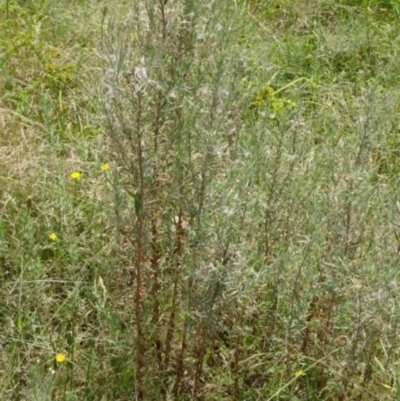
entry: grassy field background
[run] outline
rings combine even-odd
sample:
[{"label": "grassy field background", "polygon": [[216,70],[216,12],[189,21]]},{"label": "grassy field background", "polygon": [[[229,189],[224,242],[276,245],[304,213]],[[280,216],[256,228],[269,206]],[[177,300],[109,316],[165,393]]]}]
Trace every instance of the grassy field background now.
[{"label": "grassy field background", "polygon": [[399,334],[400,174],[400,5],[394,0],[177,1],[173,0],[94,1],[0,0],[0,401],[234,400],[239,401],[300,400],[394,400],[400,398]]}]

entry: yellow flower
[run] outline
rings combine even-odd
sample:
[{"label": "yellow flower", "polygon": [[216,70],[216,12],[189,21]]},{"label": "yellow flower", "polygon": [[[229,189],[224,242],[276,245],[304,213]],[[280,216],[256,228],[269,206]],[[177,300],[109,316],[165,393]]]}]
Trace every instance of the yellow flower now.
[{"label": "yellow flower", "polygon": [[392,390],[392,387],[390,385],[382,383],[382,386],[387,389],[390,390]]},{"label": "yellow flower", "polygon": [[299,370],[295,372],[295,377],[297,378],[303,375],[304,371],[303,373],[303,370]]},{"label": "yellow flower", "polygon": [[66,361],[67,357],[65,353],[57,353],[55,357],[56,362],[60,364],[64,363]]},{"label": "yellow flower", "polygon": [[70,178],[74,180],[79,180],[81,176],[81,173],[77,171],[74,171],[70,173]]},{"label": "yellow flower", "polygon": [[110,168],[110,167],[109,163],[103,163],[100,168],[101,170],[101,171],[105,172],[109,170]]},{"label": "yellow flower", "polygon": [[49,234],[48,237],[51,241],[56,241],[57,237],[56,233],[53,232]]}]

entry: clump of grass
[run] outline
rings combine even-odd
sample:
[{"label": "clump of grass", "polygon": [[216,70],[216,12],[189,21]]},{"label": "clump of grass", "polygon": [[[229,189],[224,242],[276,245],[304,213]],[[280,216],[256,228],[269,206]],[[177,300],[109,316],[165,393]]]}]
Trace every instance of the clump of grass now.
[{"label": "clump of grass", "polygon": [[140,0],[99,9],[98,3],[7,2],[0,7],[6,18],[0,22],[0,50],[3,54],[0,105],[0,231],[0,359],[0,400],[128,400],[134,399],[191,400],[257,400],[294,399],[384,400],[398,397],[398,324],[397,279],[399,246],[396,129],[398,125],[397,30],[394,14],[383,13],[384,2],[366,2],[304,1],[208,3]]}]

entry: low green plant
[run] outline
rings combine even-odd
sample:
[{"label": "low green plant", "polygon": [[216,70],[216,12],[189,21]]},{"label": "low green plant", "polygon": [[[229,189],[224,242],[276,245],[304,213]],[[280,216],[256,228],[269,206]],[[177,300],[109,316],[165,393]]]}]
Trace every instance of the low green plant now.
[{"label": "low green plant", "polygon": [[9,1],[0,4],[0,87],[0,273],[0,400],[250,400],[388,400],[398,398],[398,256],[399,246],[397,166],[398,88],[398,23],[386,2],[289,1],[249,2],[141,1],[100,4],[96,2]]}]

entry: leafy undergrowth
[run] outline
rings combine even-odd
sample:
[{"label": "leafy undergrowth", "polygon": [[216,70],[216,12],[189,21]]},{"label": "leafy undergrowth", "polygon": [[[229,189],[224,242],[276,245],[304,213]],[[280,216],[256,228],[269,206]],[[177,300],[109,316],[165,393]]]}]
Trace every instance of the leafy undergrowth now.
[{"label": "leafy undergrowth", "polygon": [[399,397],[398,305],[399,234],[399,158],[398,21],[396,3],[385,1],[292,1],[238,2],[150,1],[116,2],[113,6],[97,1],[10,1],[0,3],[0,297],[0,400],[389,400]]}]

